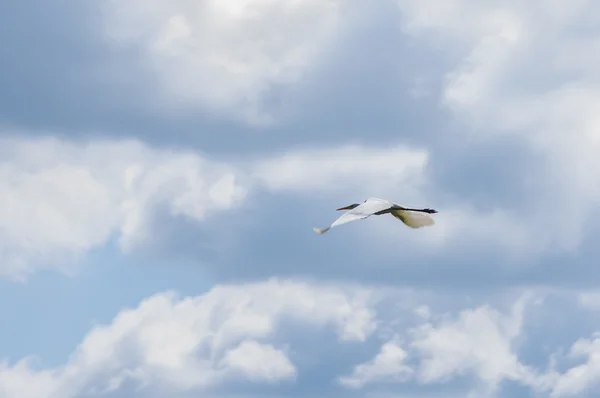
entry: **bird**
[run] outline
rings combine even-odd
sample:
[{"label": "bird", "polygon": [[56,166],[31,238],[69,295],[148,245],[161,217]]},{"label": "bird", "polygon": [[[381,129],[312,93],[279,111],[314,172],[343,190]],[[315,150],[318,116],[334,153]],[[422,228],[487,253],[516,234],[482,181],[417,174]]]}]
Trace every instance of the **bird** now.
[{"label": "bird", "polygon": [[410,228],[420,228],[426,226],[430,226],[434,224],[433,218],[428,215],[438,213],[438,211],[430,208],[421,209],[407,208],[387,200],[376,198],[369,198],[361,204],[353,204],[336,209],[337,211],[346,210],[350,210],[337,219],[327,227],[323,228],[312,228],[318,234],[323,234],[334,227],[354,221],[367,218],[374,215],[390,214],[401,221]]}]

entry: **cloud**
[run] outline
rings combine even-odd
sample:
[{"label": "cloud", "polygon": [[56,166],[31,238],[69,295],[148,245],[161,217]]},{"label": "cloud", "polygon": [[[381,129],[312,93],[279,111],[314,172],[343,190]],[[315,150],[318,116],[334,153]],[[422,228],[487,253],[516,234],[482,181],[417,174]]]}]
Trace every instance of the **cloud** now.
[{"label": "cloud", "polygon": [[360,388],[369,383],[387,381],[403,381],[412,376],[413,370],[405,364],[407,353],[396,342],[389,342],[382,345],[380,352],[370,361],[356,366],[350,376],[340,377],[339,382],[342,386],[353,388]]},{"label": "cloud", "polygon": [[[548,242],[547,246],[553,246],[560,250],[574,251],[582,241],[600,197],[596,182],[600,176],[600,169],[597,165],[599,119],[594,111],[600,99],[596,84],[600,76],[598,70],[586,66],[595,63],[597,46],[594,34],[582,27],[590,25],[589,17],[598,11],[596,3],[584,0],[573,3],[552,2],[513,3],[489,2],[484,5],[470,0],[450,1],[441,8],[431,2],[418,2],[397,0],[403,14],[405,32],[422,42],[443,44],[445,51],[458,61],[447,65],[444,73],[441,101],[469,127],[461,138],[475,137],[484,140],[515,137],[528,149],[530,161],[521,172],[527,186],[521,209],[531,214],[530,221]],[[555,212],[558,202],[562,211]]]},{"label": "cloud", "polygon": [[[594,92],[595,69],[580,66],[594,62],[569,62],[565,59],[589,60],[596,52],[583,50],[594,46],[593,40],[581,33],[572,38],[571,32],[594,4],[584,1],[568,7],[557,3],[537,14],[536,4],[519,5],[496,2],[483,6],[471,1],[454,1],[432,12],[432,3],[397,0],[405,32],[412,36],[397,39],[404,47],[416,40],[433,44],[451,57],[435,65],[442,81],[442,101],[473,128],[470,135],[446,130],[444,113],[432,113],[433,102],[426,105],[427,119],[440,119],[441,126],[404,126],[400,134],[396,126],[390,127],[386,115],[365,118],[370,124],[361,125],[360,140],[365,140],[365,133],[377,137],[379,147],[390,146],[389,151],[372,151],[391,161],[394,147],[399,155],[404,144],[422,135],[428,147],[420,148],[422,159],[413,150],[415,168],[421,160],[428,163],[427,177],[416,172],[410,184],[404,172],[384,172],[371,164],[370,184],[338,170],[334,176],[325,150],[315,145],[315,140],[347,137],[344,123],[330,123],[341,102],[319,103],[319,111],[307,118],[300,111],[298,119],[314,119],[313,136],[286,124],[282,128],[280,141],[249,138],[237,129],[235,133],[224,131],[231,127],[219,126],[219,133],[235,139],[236,144],[254,142],[252,148],[302,142],[315,150],[292,150],[297,158],[277,159],[269,154],[264,166],[278,165],[283,171],[260,170],[260,176],[271,189],[299,192],[317,188],[334,192],[332,180],[350,186],[359,184],[408,202],[434,199],[443,206],[438,227],[426,238],[444,248],[459,235],[467,243],[472,236],[516,252],[574,251],[582,241],[599,194],[596,187]],[[164,89],[172,89],[171,104],[163,108],[169,116],[184,103],[233,112],[255,121],[269,119],[260,107],[286,87],[304,86],[302,78],[327,55],[345,56],[328,50],[347,46],[356,55],[355,36],[347,34],[339,41],[340,28],[351,22],[355,34],[386,12],[385,25],[388,33],[398,33],[400,20],[380,3],[369,12],[341,1],[276,2],[252,0],[225,6],[215,1],[148,2],[129,1],[103,4],[103,33],[108,46],[142,51],[147,65],[157,65],[155,73]],[[503,170],[521,167],[503,188],[496,182],[486,181],[480,198],[465,192],[478,185],[461,169],[459,187],[432,190],[420,198],[413,189],[418,179],[428,179],[436,185],[456,185],[456,181],[445,181],[442,171],[480,156],[476,164],[486,164],[474,173],[492,180],[485,169],[496,167]],[[523,161],[497,166],[468,138],[494,139],[521,134],[518,147],[527,146]],[[303,99],[309,101],[323,93],[322,82],[335,75],[339,86],[347,87],[354,75],[340,74],[342,59],[329,63],[330,71],[309,81],[316,90]],[[395,94],[406,89],[387,72],[378,76],[376,68],[367,70],[375,88],[390,87]],[[315,161],[321,150],[319,165],[324,176],[306,173],[288,179],[295,162]],[[366,156],[364,147],[353,154],[351,146],[338,147],[331,156]],[[397,97],[381,98],[381,109],[397,109]],[[337,97],[348,97],[348,101],[362,101],[357,92],[334,91]],[[376,42],[387,48],[397,42],[371,37],[362,48]],[[479,209],[472,203],[480,200],[495,208]],[[572,52],[571,57],[558,56],[556,49]],[[372,182],[382,172],[388,183]],[[497,204],[503,195],[512,197],[510,203]],[[440,56],[432,51],[418,51],[421,56]],[[564,211],[555,212],[556,202],[565,203]],[[421,72],[407,68],[408,79]],[[303,54],[298,64],[291,61],[297,53]],[[546,59],[544,73],[535,70]],[[404,53],[384,62],[407,58]],[[203,142],[215,143],[218,139],[198,138]],[[545,37],[552,37],[553,47],[546,45]],[[584,137],[574,140],[569,130]],[[445,146],[450,141],[462,151]],[[352,167],[337,160],[337,167]],[[276,36],[279,43],[269,43]],[[292,138],[303,133],[303,139]],[[385,60],[376,58],[377,65]]]},{"label": "cloud", "polygon": [[[526,366],[520,361],[518,349],[515,341],[523,336],[524,309],[528,305],[530,293],[525,293],[510,304],[511,308],[509,313],[504,313],[488,305],[483,305],[462,310],[457,313],[437,313],[431,316],[430,310],[427,311],[429,320],[423,320],[421,314],[417,314],[418,318],[413,326],[393,329],[406,341],[401,348],[398,337],[383,344],[379,352],[372,360],[356,366],[351,376],[342,377],[338,380],[343,386],[353,388],[362,388],[370,384],[392,383],[442,386],[451,384],[452,380],[471,375],[470,394],[493,397],[499,392],[502,381],[513,380],[532,388],[538,388],[545,376]],[[421,313],[422,306],[417,306],[412,310]],[[443,299],[438,296],[435,301]]]},{"label": "cloud", "polygon": [[428,161],[428,151],[403,146],[391,147],[370,147],[353,145],[330,148],[320,148],[292,151],[258,162],[254,169],[255,178],[268,189],[275,191],[290,191],[307,194],[359,189],[364,192],[374,189],[381,191],[382,189],[389,190],[399,186],[405,187],[407,194],[424,184],[426,175],[425,171]]},{"label": "cloud", "polygon": [[[468,380],[466,394],[475,397],[502,397],[515,396],[506,387],[508,382],[518,383],[526,394],[521,396],[541,395],[559,397],[587,396],[595,391],[600,382],[600,368],[597,360],[600,344],[599,332],[594,332],[590,338],[578,338],[565,355],[562,348],[566,341],[561,339],[559,345],[548,347],[546,338],[551,335],[553,340],[559,333],[549,333],[548,325],[556,314],[555,302],[561,305],[570,301],[577,293],[556,290],[544,293],[533,290],[524,290],[517,297],[499,304],[509,310],[500,310],[497,305],[483,304],[457,311],[443,312],[428,310],[428,321],[419,316],[412,324],[403,323],[401,327],[395,326],[394,318],[380,315],[378,324],[391,326],[396,336],[383,344],[373,359],[355,366],[351,376],[342,376],[338,380],[342,386],[353,389],[380,386],[374,391],[388,391],[380,388],[389,383],[402,384],[393,390],[409,391],[417,386],[428,388],[429,393],[436,391],[456,392],[453,380]],[[533,346],[551,354],[545,357],[546,362],[540,358],[533,364],[527,364],[527,357]],[[582,325],[582,319],[565,313],[561,315],[561,323],[567,322],[571,325]],[[442,295],[435,295],[425,301],[418,291],[415,296],[436,308],[443,299]],[[584,316],[592,316],[598,309],[594,305]],[[540,330],[544,335],[541,340],[535,337],[535,330]],[[594,321],[596,331],[600,325]],[[420,311],[418,305],[412,311]],[[584,363],[578,363],[578,359],[584,359]]]},{"label": "cloud", "polygon": [[8,398],[45,397],[78,397],[95,392],[116,390],[128,382],[133,382],[145,391],[149,389],[174,393],[208,388],[228,382],[273,383],[286,382],[295,378],[296,370],[284,346],[270,343],[278,334],[283,322],[289,322],[316,327],[327,327],[334,330],[342,341],[363,341],[374,329],[368,294],[361,289],[310,285],[299,282],[269,280],[253,284],[216,286],[202,296],[180,298],[171,293],[158,293],[146,299],[136,308],[122,310],[109,324],[96,326],[86,335],[66,364],[58,368],[37,370],[31,358],[26,358],[11,366],[5,362],[0,368],[0,396]]},{"label": "cloud", "polygon": [[[432,250],[431,255],[454,252],[462,256],[482,252],[481,248],[494,248],[510,254],[539,254],[549,242],[525,222],[498,208],[482,211],[445,194],[435,183],[429,171],[430,154],[424,149],[402,145],[373,147],[355,145],[324,148],[309,148],[272,153],[267,156],[238,160],[213,158],[192,150],[157,148],[132,140],[94,140],[79,142],[50,138],[13,138],[2,139],[3,151],[0,155],[0,190],[2,194],[0,216],[0,232],[3,236],[0,255],[4,259],[0,271],[3,276],[22,279],[41,268],[56,268],[66,271],[72,270],[77,258],[92,249],[116,240],[121,250],[128,252],[150,245],[161,251],[158,240],[177,233],[168,226],[169,220],[185,219],[197,226],[210,224],[211,250],[219,250],[220,230],[227,230],[227,251],[231,252],[242,230],[237,224],[220,224],[226,214],[259,207],[260,212],[253,218],[244,217],[245,222],[257,224],[259,219],[272,217],[278,210],[267,203],[278,198],[303,198],[300,209],[311,209],[315,203],[335,203],[336,207],[376,196],[392,199],[403,198],[402,205],[437,208],[436,225],[426,231],[400,228],[396,220],[370,220],[362,223],[355,239],[370,241],[369,250],[388,250],[397,244],[398,234],[403,234],[405,256],[424,247]],[[320,222],[316,219],[306,227],[307,234]],[[262,277],[259,265],[255,272]],[[333,220],[323,219],[322,224]]]},{"label": "cloud", "polygon": [[600,309],[600,292],[595,291],[583,291],[579,292],[578,296],[578,300],[581,306],[592,309]]},{"label": "cloud", "polygon": [[1,254],[2,260],[1,275],[22,278],[39,266],[61,266],[62,260],[85,252],[94,247],[103,245],[116,234],[123,249],[128,250],[143,242],[150,232],[147,227],[157,206],[166,206],[172,215],[181,215],[197,220],[204,220],[212,214],[238,205],[245,195],[245,191],[236,180],[231,168],[190,153],[153,150],[139,143],[130,141],[80,144],[51,139],[36,140],[4,138],[2,142],[2,155],[0,161],[0,190],[2,194],[0,214]]},{"label": "cloud", "polygon": [[[406,36],[389,39],[398,31],[374,14],[360,19],[361,6],[353,8],[358,28],[341,43],[353,55],[327,61],[345,23],[345,1],[128,1],[102,3],[103,40],[120,60],[109,67],[93,58],[83,71],[72,62],[45,60],[51,70],[68,63],[67,80],[44,81],[15,60],[4,80],[19,88],[1,99],[9,119],[74,120],[89,126],[84,113],[103,120],[128,119],[136,133],[145,129],[135,121],[155,106],[161,110],[143,120],[163,135],[172,125],[203,142],[220,142],[221,158],[191,149],[156,148],[136,141],[5,138],[0,139],[0,275],[21,279],[43,267],[68,268],[68,260],[115,241],[123,251],[134,251],[167,235],[183,240],[182,251],[193,250],[181,234],[169,230],[171,220],[191,222],[195,243],[202,228],[234,254],[238,237],[250,249],[222,265],[207,264],[220,278],[227,269],[239,279],[285,273],[406,284],[416,281],[453,290],[454,294],[415,295],[409,305],[392,295],[399,309],[374,304],[383,287],[346,288],[276,280],[243,285],[218,285],[202,296],[181,298],[169,293],[154,294],[134,309],[123,309],[112,321],[92,329],[62,366],[45,366],[32,358],[0,365],[0,397],[81,397],[103,392],[119,394],[131,386],[140,394],[210,394],[220,388],[266,385],[280,392],[299,381],[318,391],[320,381],[351,396],[431,396],[514,397],[511,387],[527,395],[582,396],[596,392],[599,376],[598,293],[574,293],[581,308],[540,303],[543,310],[536,313],[527,295],[503,305],[487,302],[492,294],[485,284],[595,283],[587,252],[578,250],[596,224],[599,190],[598,45],[596,26],[597,5],[591,1],[514,3],[455,0],[445,2],[396,0]],[[373,195],[411,205],[438,208],[435,227],[413,231],[386,217],[343,228],[321,239],[309,229],[337,217],[334,207],[364,200]],[[204,114],[214,114],[261,125],[276,120],[279,103],[293,106],[297,125],[283,125],[276,138],[251,136],[229,127],[205,128]],[[123,112],[118,101],[103,109],[67,115],[82,102],[114,90],[107,98],[122,96],[122,86],[136,93]],[[414,81],[429,124],[416,123],[399,99],[405,82]],[[431,75],[439,71],[440,101],[460,122],[458,129],[443,112],[432,112],[435,83]],[[237,215],[252,228],[231,230],[232,240],[218,239],[218,233]],[[75,38],[69,49],[97,48],[68,28],[60,36]],[[141,55],[142,62],[121,70],[123,53]],[[367,133],[377,145],[324,145],[337,140],[365,142]],[[31,99],[40,106],[45,98],[64,99],[35,113],[31,108]],[[233,138],[246,154],[238,160],[224,137]],[[144,84],[149,67],[161,91],[156,97],[152,83]],[[396,66],[426,61],[422,72]],[[522,260],[531,254],[544,260],[536,268]],[[79,24],[97,26],[87,18],[70,17]],[[567,259],[550,256],[564,251],[575,255]],[[36,60],[48,52],[29,50]],[[322,76],[309,75],[325,64]],[[23,89],[21,81],[42,89]],[[472,288],[456,295],[458,285]]]},{"label": "cloud", "polygon": [[231,369],[248,378],[259,382],[264,380],[271,381],[277,381],[281,379],[286,379],[295,376],[296,370],[284,353],[270,345],[261,344],[255,341],[244,341],[235,348],[227,352],[220,364],[222,366]]},{"label": "cloud", "polygon": [[[594,392],[600,382],[600,363],[598,359],[600,358],[600,333],[596,327],[596,331],[592,333],[590,337],[580,337],[573,343],[568,351],[564,354],[560,351],[555,356],[551,374],[550,396],[554,398],[562,397],[585,396]],[[595,316],[599,310],[600,294],[596,291],[576,292],[579,305]],[[557,371],[561,368],[566,368],[564,372]]]},{"label": "cloud", "polygon": [[[516,256],[538,254],[548,247],[548,239],[528,223],[528,219],[520,219],[509,211],[499,207],[483,211],[448,194],[437,186],[430,169],[431,154],[428,150],[400,145],[388,147],[348,145],[340,147],[319,148],[291,151],[257,162],[253,169],[253,178],[273,193],[291,193],[315,198],[326,197],[340,198],[338,204],[359,203],[372,196],[390,199],[402,198],[401,205],[420,207],[435,207],[441,211],[436,216],[436,226],[423,234],[407,233],[402,238],[420,246],[433,247],[441,249],[450,246],[494,246]],[[398,223],[371,222],[361,226],[360,238],[373,242],[397,243]]]},{"label": "cloud", "polygon": [[491,308],[484,306],[461,312],[456,320],[439,322],[438,324],[427,323],[412,331],[415,335],[410,347],[418,352],[422,359],[418,376],[419,380],[425,383],[442,382],[454,376],[472,372],[492,390],[496,389],[500,381],[504,379],[524,380],[530,377],[530,370],[521,364],[512,347],[514,341],[521,333],[524,302],[518,301],[514,306],[511,314],[507,316]]},{"label": "cloud", "polygon": [[160,82],[169,104],[201,106],[213,111],[226,112],[252,123],[272,122],[272,115],[263,111],[262,105],[272,90],[296,83],[313,65],[317,57],[325,50],[339,28],[344,0],[309,0],[297,1],[247,0],[224,3],[216,0],[191,1],[187,0],[174,2],[163,0],[144,1],[128,0],[123,2],[111,1],[105,5],[104,27],[107,40],[116,46],[129,46],[141,48]]},{"label": "cloud", "polygon": [[600,383],[600,362],[597,357],[600,352],[600,336],[598,332],[589,339],[583,338],[575,342],[570,349],[569,356],[572,358],[578,358],[582,357],[586,358],[586,362],[582,364],[574,366],[566,371],[565,373],[557,376],[555,383],[551,391],[551,397],[562,397],[579,396],[584,392],[589,391]]},{"label": "cloud", "polygon": [[[598,381],[596,358],[598,337],[558,340],[550,347],[544,347],[549,340],[536,338],[536,331],[547,331],[555,316],[549,297],[568,304],[574,293],[559,291],[542,294],[530,289],[520,289],[509,297],[505,293],[467,298],[432,291],[329,283],[325,284],[281,279],[269,279],[245,284],[214,285],[207,293],[196,296],[181,297],[171,292],[155,293],[133,308],[122,309],[109,323],[93,326],[62,366],[45,367],[41,358],[27,357],[14,363],[4,360],[0,366],[0,396],[7,398],[48,397],[78,398],[99,393],[145,397],[155,394],[182,397],[203,393],[219,396],[244,396],[247,392],[275,388],[283,395],[304,396],[297,384],[311,382],[310,394],[327,391],[355,396],[388,396],[394,392],[404,396],[458,396],[499,397],[516,396],[507,389],[508,383],[518,383],[527,393],[566,397],[593,391]],[[534,348],[550,354],[530,365],[527,352]],[[578,325],[582,320],[576,316],[565,315],[565,322]],[[573,345],[566,355],[560,351],[564,343]],[[426,320],[422,316],[424,305],[428,308]],[[585,363],[573,363],[583,357]]]},{"label": "cloud", "polygon": [[363,188],[381,174],[410,189],[419,182],[426,160],[426,152],[403,147],[389,150],[384,148],[345,147],[311,151],[301,151],[243,162],[220,162],[194,151],[153,148],[137,141],[121,140],[94,140],[84,143],[55,139],[3,138],[0,159],[0,190],[2,194],[0,216],[0,232],[3,236],[0,253],[3,259],[0,274],[16,278],[23,278],[40,267],[68,267],[73,257],[105,244],[114,237],[124,251],[130,251],[151,241],[160,226],[153,222],[158,212],[166,211],[171,218],[182,217],[198,222],[206,222],[221,212],[237,208],[247,201],[248,192],[264,190],[281,193],[290,190],[307,193],[335,186],[336,180],[354,181],[352,188]]}]

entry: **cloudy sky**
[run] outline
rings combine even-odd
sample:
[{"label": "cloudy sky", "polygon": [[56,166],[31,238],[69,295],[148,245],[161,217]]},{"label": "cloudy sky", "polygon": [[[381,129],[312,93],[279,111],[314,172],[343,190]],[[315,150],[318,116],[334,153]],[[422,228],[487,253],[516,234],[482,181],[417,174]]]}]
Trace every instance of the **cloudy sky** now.
[{"label": "cloudy sky", "polygon": [[[0,310],[0,398],[220,398],[339,397],[394,398],[593,397],[600,394],[600,252],[596,238],[600,232],[600,5],[591,0],[500,1],[450,0],[154,0],[55,1],[23,0],[0,5]],[[335,208],[379,196],[408,206],[437,208],[436,226],[412,231],[391,217],[378,217],[315,235],[311,228],[326,226],[338,216]]]}]

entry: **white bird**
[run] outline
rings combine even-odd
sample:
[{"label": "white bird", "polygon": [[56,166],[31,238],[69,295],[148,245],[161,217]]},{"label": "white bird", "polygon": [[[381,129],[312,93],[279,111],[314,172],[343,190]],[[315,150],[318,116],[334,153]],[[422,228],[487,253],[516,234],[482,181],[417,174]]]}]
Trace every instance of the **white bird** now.
[{"label": "white bird", "polygon": [[419,209],[407,208],[386,200],[375,198],[369,198],[362,204],[354,204],[336,209],[337,210],[351,210],[341,216],[330,225],[324,229],[312,228],[316,233],[323,234],[333,227],[354,221],[367,218],[373,215],[391,214],[409,227],[416,228],[433,225],[435,221],[427,214],[433,214],[438,212],[433,209]]}]

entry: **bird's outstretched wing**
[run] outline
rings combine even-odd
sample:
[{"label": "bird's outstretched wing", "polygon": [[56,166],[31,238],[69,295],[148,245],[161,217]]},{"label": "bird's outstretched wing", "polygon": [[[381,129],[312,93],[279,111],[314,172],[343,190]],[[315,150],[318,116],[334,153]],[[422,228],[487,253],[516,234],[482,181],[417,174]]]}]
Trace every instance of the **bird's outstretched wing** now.
[{"label": "bird's outstretched wing", "polygon": [[387,210],[394,206],[394,203],[386,200],[375,198],[369,198],[362,204],[344,214],[334,221],[332,224],[325,228],[321,229],[317,228],[313,228],[314,231],[319,234],[323,234],[332,228],[350,222],[366,218],[380,211]]},{"label": "bird's outstretched wing", "polygon": [[407,210],[397,209],[391,211],[392,215],[403,222],[406,226],[413,228],[420,228],[426,226],[430,226],[434,224],[433,218],[428,215],[424,213],[411,211]]}]

